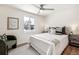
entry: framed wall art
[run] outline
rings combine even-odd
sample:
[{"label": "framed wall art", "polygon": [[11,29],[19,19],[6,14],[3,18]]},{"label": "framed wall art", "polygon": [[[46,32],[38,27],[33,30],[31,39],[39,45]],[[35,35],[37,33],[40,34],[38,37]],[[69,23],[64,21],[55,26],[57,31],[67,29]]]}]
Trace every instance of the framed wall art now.
[{"label": "framed wall art", "polygon": [[7,20],[7,29],[10,30],[15,30],[19,29],[19,18],[12,17],[8,17]]}]

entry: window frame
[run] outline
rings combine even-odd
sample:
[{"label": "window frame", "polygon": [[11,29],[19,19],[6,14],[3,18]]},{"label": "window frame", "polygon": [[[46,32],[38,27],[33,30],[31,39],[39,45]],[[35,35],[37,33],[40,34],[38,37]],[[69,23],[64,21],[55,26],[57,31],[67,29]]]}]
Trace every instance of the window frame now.
[{"label": "window frame", "polygon": [[23,25],[24,30],[23,28],[24,32],[31,31],[29,32],[34,31],[35,31],[35,17],[31,16],[25,16],[23,17],[28,17],[30,21],[30,18],[33,18],[34,20],[34,29],[27,29],[27,30],[24,28],[25,24],[25,21],[23,19],[24,23],[24,26]]}]

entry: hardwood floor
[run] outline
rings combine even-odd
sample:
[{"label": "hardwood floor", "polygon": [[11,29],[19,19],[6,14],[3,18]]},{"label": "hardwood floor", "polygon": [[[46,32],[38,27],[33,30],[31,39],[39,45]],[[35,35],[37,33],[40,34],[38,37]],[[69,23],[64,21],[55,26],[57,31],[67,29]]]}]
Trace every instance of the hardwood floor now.
[{"label": "hardwood floor", "polygon": [[63,54],[64,55],[79,55],[79,48],[78,47],[68,46],[65,50]]}]

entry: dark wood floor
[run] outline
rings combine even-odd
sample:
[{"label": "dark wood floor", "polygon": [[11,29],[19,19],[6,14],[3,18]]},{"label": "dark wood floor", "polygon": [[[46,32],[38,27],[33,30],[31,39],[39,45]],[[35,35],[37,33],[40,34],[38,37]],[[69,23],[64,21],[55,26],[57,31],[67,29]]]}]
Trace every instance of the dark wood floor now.
[{"label": "dark wood floor", "polygon": [[68,46],[65,50],[63,54],[64,55],[79,55],[79,48],[77,47],[72,46]]}]

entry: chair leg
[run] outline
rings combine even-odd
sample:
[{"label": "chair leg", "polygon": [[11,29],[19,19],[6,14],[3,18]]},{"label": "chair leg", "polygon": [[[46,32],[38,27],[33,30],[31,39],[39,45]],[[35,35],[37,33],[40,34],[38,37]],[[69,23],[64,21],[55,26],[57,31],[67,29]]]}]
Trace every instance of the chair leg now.
[{"label": "chair leg", "polygon": [[6,55],[8,55],[8,47],[7,45],[6,51]]},{"label": "chair leg", "polygon": [[16,44],[12,46],[12,48],[16,48],[18,46]]}]

